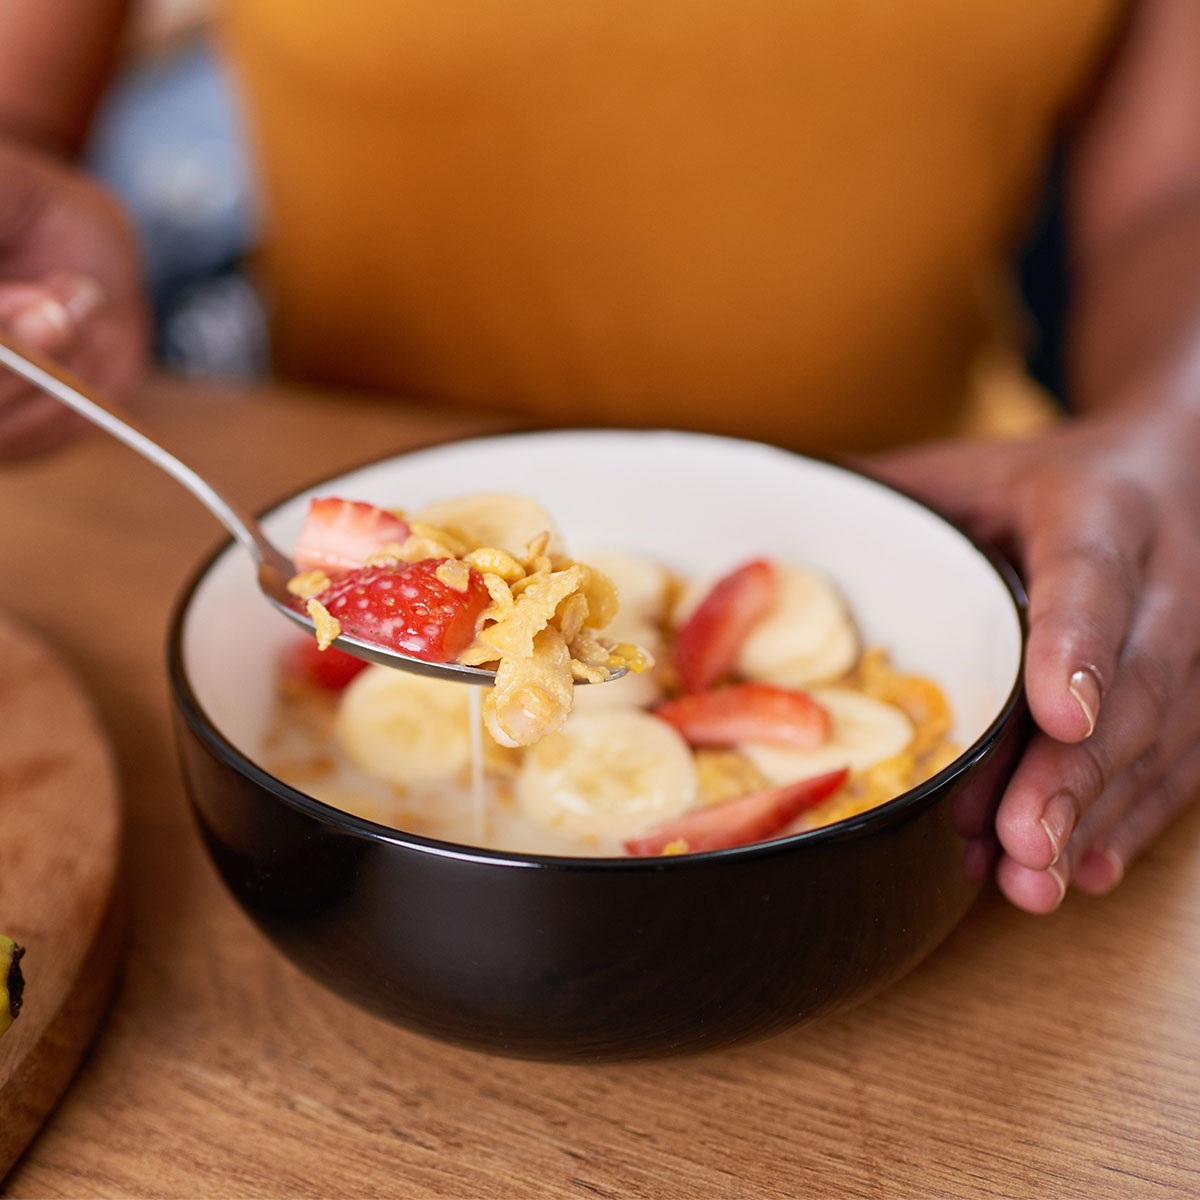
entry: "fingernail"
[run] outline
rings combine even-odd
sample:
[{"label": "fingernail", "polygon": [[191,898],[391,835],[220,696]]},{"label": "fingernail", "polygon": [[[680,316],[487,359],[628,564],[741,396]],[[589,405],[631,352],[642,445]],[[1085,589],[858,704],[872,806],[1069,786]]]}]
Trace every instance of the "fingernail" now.
[{"label": "fingernail", "polygon": [[1075,816],[1075,805],[1067,793],[1057,793],[1047,803],[1040,822],[1052,847],[1051,865],[1057,863],[1060,857],[1074,826]]},{"label": "fingernail", "polygon": [[72,278],[63,302],[70,319],[77,324],[89,317],[103,305],[105,294],[99,283],[89,276],[77,276]]},{"label": "fingernail", "polygon": [[1102,882],[1100,887],[1094,890],[1109,892],[1120,883],[1124,875],[1124,863],[1114,850],[1107,846],[1092,846],[1087,852],[1079,867],[1081,874],[1085,871],[1090,875],[1095,875],[1098,865]]},{"label": "fingernail", "polygon": [[1058,890],[1058,896],[1056,902],[1056,907],[1061,904],[1065,897],[1067,889],[1067,884],[1065,875],[1057,866],[1052,866],[1047,869],[1047,873],[1056,883]]},{"label": "fingernail", "polygon": [[47,297],[36,301],[14,315],[9,322],[12,332],[18,339],[42,346],[56,345],[70,331],[71,321],[67,309],[62,303]]},{"label": "fingernail", "polygon": [[1088,723],[1088,737],[1094,732],[1100,704],[1101,697],[1099,681],[1093,668],[1084,668],[1075,671],[1070,677],[1069,690],[1081,708]]}]

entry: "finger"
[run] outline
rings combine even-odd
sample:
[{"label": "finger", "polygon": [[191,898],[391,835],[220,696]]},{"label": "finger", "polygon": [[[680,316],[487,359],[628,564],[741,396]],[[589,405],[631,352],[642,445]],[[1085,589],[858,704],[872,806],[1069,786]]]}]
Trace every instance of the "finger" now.
[{"label": "finger", "polygon": [[45,350],[54,351],[64,344],[104,306],[105,296],[100,284],[90,276],[75,273],[56,271],[39,280],[0,283],[0,323],[19,339]]},{"label": "finger", "polygon": [[1009,531],[1006,506],[995,504],[995,497],[1007,491],[1006,482],[1015,458],[1012,447],[992,440],[971,443],[956,439],[951,442],[935,442],[885,454],[851,458],[850,465],[923,501],[953,519],[968,524],[975,534],[995,542],[1006,542]]},{"label": "finger", "polygon": [[71,362],[77,373],[94,384],[99,393],[114,403],[123,404],[131,398],[146,366],[146,337],[141,323],[118,311],[112,306],[106,306],[95,318],[84,325],[79,338],[71,353]]},{"label": "finger", "polygon": [[[86,276],[57,272],[38,281],[0,284],[0,326],[14,338],[18,345],[43,351],[65,360],[79,342],[81,334],[103,304],[103,294],[98,284]],[[8,372],[0,372],[0,410],[11,410],[32,402],[37,392],[27,384]]]},{"label": "finger", "polygon": [[[1103,750],[1103,739],[1077,747],[1062,744],[1042,733],[1034,733],[1001,799],[996,815],[996,830],[1005,853],[1019,863],[1033,870],[1045,870],[1057,862],[1066,844],[1069,831],[1061,835],[1051,819],[1057,817],[1057,812],[1046,813],[1058,799],[1060,783],[1068,775],[1071,757],[1080,755],[1093,756],[1096,744]],[[1097,781],[1103,769],[1098,761],[1092,768]],[[1071,807],[1070,828],[1075,824],[1074,806]]]},{"label": "finger", "polygon": [[57,447],[88,426],[84,420],[49,397],[34,395],[28,404],[0,415],[0,462],[40,453]]},{"label": "finger", "polygon": [[1200,642],[1200,614],[1190,600],[1191,589],[1180,586],[1181,578],[1174,571],[1169,579],[1160,575],[1147,589],[1094,735],[1073,746],[1041,734],[1033,738],[1002,798],[995,823],[1003,847],[1017,864],[1043,871],[1058,861],[1072,834],[1110,785],[1141,755],[1153,762]]},{"label": "finger", "polygon": [[[104,294],[98,283],[87,276],[64,272],[55,272],[37,281],[0,284],[0,326],[14,338],[19,347],[42,350],[78,370],[80,353],[85,350],[88,337],[104,307]],[[16,410],[34,402],[39,392],[10,372],[0,371],[0,412]]]},{"label": "finger", "polygon": [[[1200,737],[1200,671],[1194,669],[1187,684],[1172,706],[1172,713],[1165,717],[1161,736],[1112,781],[1073,832],[1067,850],[1069,860],[1074,865],[1080,864],[1092,846],[1104,842],[1112,828],[1167,774]],[[1072,883],[1076,873],[1072,870]]]},{"label": "finger", "polygon": [[1022,865],[1009,855],[1003,854],[996,868],[997,884],[1004,895],[1017,907],[1034,914],[1047,914],[1056,910],[1061,904],[1066,895],[1067,881],[1064,869],[1056,864],[1043,870],[1035,870]]},{"label": "finger", "polygon": [[1109,484],[1077,486],[1068,476],[1039,487],[1022,500],[1021,530],[1029,589],[1029,628],[1026,663],[1026,691],[1033,717],[1044,731],[1061,742],[1079,742],[1093,734],[1105,688],[1115,680],[1118,660],[1135,612],[1154,526],[1154,509],[1140,489]]},{"label": "finger", "polygon": [[1195,803],[1200,792],[1200,743],[1194,743],[1163,776],[1141,794],[1135,804],[1130,805],[1102,839],[1093,843],[1081,856],[1074,872],[1075,883],[1082,890],[1091,894],[1103,894],[1113,889],[1122,879],[1127,868],[1166,828],[1182,811]]},{"label": "finger", "polygon": [[17,342],[53,353],[58,352],[70,342],[73,326],[70,313],[64,304],[44,287],[26,284],[0,285],[0,322]]}]

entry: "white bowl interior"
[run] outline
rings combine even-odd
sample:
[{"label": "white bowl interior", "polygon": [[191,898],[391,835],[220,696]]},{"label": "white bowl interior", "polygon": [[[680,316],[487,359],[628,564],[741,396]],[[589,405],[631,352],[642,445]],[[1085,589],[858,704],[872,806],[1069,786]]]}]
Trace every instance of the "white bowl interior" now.
[{"label": "white bowl interior", "polygon": [[[323,483],[286,503],[264,523],[269,535],[285,550],[292,545],[311,496],[334,494],[412,510],[436,499],[478,491],[503,490],[533,494],[551,511],[572,553],[627,551],[653,556],[685,576],[711,577],[761,554],[818,568],[840,584],[867,645],[885,645],[897,666],[929,676],[944,688],[956,713],[952,737],[965,748],[978,739],[995,719],[1015,685],[1021,661],[1021,625],[1011,594],[987,558],[959,531],[915,502],[858,475],[759,444],[677,432],[578,431],[506,436],[454,443],[382,461]],[[259,596],[248,555],[233,545],[218,557],[195,592],[183,623],[183,666],[198,701],[222,736],[251,760],[259,760],[270,710],[275,657],[297,631]]]}]

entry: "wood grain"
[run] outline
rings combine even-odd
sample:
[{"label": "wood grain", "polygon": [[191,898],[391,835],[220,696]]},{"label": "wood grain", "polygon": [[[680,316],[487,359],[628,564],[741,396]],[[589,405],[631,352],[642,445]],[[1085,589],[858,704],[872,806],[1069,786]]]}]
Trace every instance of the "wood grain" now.
[{"label": "wood grain", "polygon": [[[7,1183],[12,1196],[212,1196],[1083,1197],[1200,1196],[1200,813],[1192,813],[1102,902],[1072,897],[1053,919],[1024,916],[989,894],[944,948],[906,980],[853,1013],[813,1029],[711,1057],[651,1064],[568,1068],[484,1058],[395,1030],[319,989],[279,957],[232,904],[205,859],[187,812],[170,744],[161,639],[178,586],[217,534],[192,500],[119,447],[94,439],[59,456],[0,474],[0,543],[9,569],[0,574],[0,602],[37,625],[67,654],[98,700],[117,750],[126,798],[132,929],[129,957],[113,1014],[79,1078]],[[488,423],[425,409],[305,395],[209,394],[162,385],[151,420],[253,505],[304,482],[400,447]],[[63,580],[82,571],[88,593],[62,592]]]},{"label": "wood grain", "polygon": [[114,901],[120,843],[120,811],[113,760],[89,701],[59,661],[37,639],[0,618],[0,927],[27,950],[22,964],[26,982],[22,1013],[0,1042],[0,1178],[10,1168],[65,1089],[97,1025],[110,990],[116,966],[119,922]]}]

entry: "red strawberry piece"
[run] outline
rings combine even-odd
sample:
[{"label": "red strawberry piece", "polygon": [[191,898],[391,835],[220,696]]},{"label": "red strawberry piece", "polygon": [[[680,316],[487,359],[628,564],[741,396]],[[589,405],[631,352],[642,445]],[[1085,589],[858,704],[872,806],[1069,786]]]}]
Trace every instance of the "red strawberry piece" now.
[{"label": "red strawberry piece", "polygon": [[813,750],[825,743],[830,735],[831,721],[828,710],[806,692],[760,683],[743,683],[680,696],[662,703],[654,711],[657,716],[674,726],[691,745],[729,746],[745,742],[756,742],[802,750]]},{"label": "red strawberry piece", "polygon": [[694,810],[643,835],[624,842],[624,848],[631,856],[657,856],[673,843],[685,842],[687,852],[702,852],[749,844],[768,839],[779,833],[802,812],[820,803],[840,787],[848,775],[848,768],[842,768],[813,778],[762,790],[714,805]]},{"label": "red strawberry piece", "polygon": [[282,659],[282,669],[287,675],[304,680],[331,692],[338,692],[344,689],[355,676],[368,665],[365,661],[350,655],[332,646],[322,652],[313,636],[303,636],[286,646]]},{"label": "red strawberry piece", "polygon": [[293,551],[293,560],[299,572],[322,570],[330,574],[339,574],[362,567],[367,557],[382,550],[390,543],[403,543],[409,535],[409,525],[392,513],[365,502],[330,497],[312,500]]},{"label": "red strawberry piece", "polygon": [[770,561],[759,559],[748,562],[720,579],[710,590],[678,632],[674,647],[674,658],[684,689],[690,692],[701,691],[732,671],[743,643],[753,628],[770,610],[776,601],[779,589],[778,574]]},{"label": "red strawberry piece", "polygon": [[470,567],[466,591],[460,591],[439,579],[435,572],[446,559],[430,559],[414,563],[364,567],[336,580],[315,598],[340,622],[343,631],[430,662],[453,662],[474,640],[478,618],[491,601],[481,574]]}]

